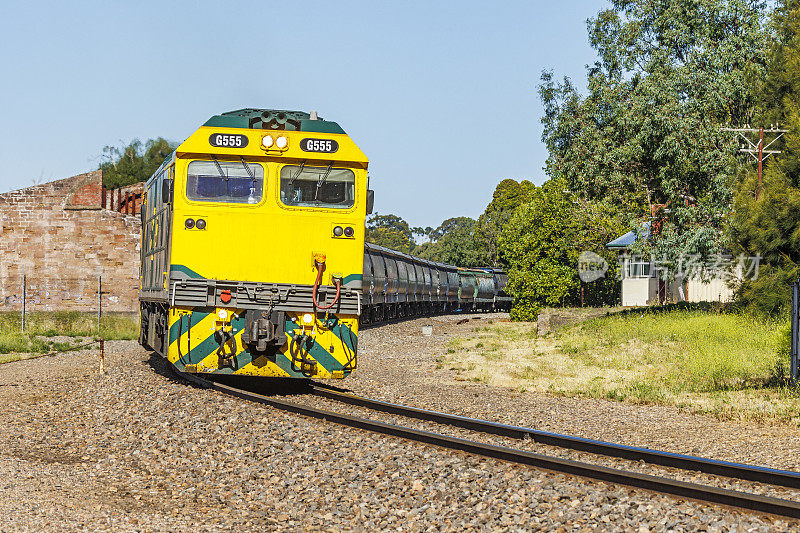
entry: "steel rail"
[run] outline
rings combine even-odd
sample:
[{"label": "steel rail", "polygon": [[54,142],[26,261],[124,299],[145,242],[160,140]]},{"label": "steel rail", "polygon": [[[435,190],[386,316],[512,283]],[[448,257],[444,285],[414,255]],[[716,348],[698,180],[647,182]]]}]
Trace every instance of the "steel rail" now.
[{"label": "steel rail", "polygon": [[542,469],[651,491],[730,507],[791,518],[800,518],[800,503],[781,499],[681,481],[544,455],[522,450],[492,445],[386,423],[316,408],[262,395],[204,379],[196,375],[176,371],[180,376],[201,386],[247,400],[265,404],[277,409],[360,429],[438,446],[444,448],[531,466]]},{"label": "steel rail", "polygon": [[612,457],[645,462],[662,466],[702,472],[709,474],[786,487],[800,489],[800,473],[796,472],[705,458],[613,443],[516,426],[401,405],[367,398],[337,391],[324,384],[313,383],[312,394],[332,400],[387,413],[458,427],[474,431],[519,439],[530,438],[537,443]]}]

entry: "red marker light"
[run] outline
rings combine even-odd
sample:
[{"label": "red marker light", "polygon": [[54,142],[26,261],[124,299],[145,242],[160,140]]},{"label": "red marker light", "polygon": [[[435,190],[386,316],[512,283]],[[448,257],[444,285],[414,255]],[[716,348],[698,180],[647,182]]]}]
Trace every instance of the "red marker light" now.
[{"label": "red marker light", "polygon": [[223,290],[220,295],[220,298],[223,303],[227,303],[231,301],[232,297],[231,292],[228,290]]}]

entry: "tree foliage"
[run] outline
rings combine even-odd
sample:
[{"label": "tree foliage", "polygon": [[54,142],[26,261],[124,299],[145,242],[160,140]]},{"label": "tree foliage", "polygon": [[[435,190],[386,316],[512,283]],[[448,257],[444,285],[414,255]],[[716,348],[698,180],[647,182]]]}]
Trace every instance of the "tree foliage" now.
[{"label": "tree foliage", "polygon": [[149,139],[144,144],[136,138],[127,145],[121,147],[105,146],[103,150],[104,159],[98,167],[103,171],[103,185],[108,188],[116,188],[148,180],[161,164],[178,146],[160,137],[156,139]]},{"label": "tree foliage", "polygon": [[769,51],[769,62],[763,88],[758,120],[762,124],[779,124],[789,131],[776,147],[782,149],[782,154],[767,160],[759,200],[753,196],[757,186],[752,163],[745,166],[739,183],[728,230],[734,252],[762,258],[758,278],[745,280],[737,290],[737,299],[742,307],[760,314],[775,315],[785,312],[790,301],[789,283],[800,277],[800,107],[798,103],[800,96],[800,1],[788,0],[779,5],[774,12],[771,27],[773,41]]},{"label": "tree foliage", "polygon": [[[491,201],[484,212],[477,221],[469,217],[455,217],[445,220],[435,228],[411,227],[405,220],[395,215],[373,215],[367,222],[367,241],[421,257],[425,259],[463,267],[490,266],[503,266],[505,263],[498,250],[497,243],[502,229],[517,207],[529,199],[530,193],[535,187],[530,181],[524,180],[520,182],[510,179],[503,179],[496,188]],[[416,244],[416,236],[426,238],[427,242]]]},{"label": "tree foliage", "polygon": [[540,92],[545,108],[543,139],[550,151],[546,170],[551,177],[564,179],[568,188],[585,200],[610,202],[634,216],[645,218],[655,211],[668,220],[663,234],[654,236],[647,246],[660,257],[672,259],[682,254],[711,254],[720,252],[725,245],[722,227],[732,199],[732,184],[737,168],[733,136],[720,130],[725,125],[749,122],[756,102],[754,82],[764,73],[766,36],[763,30],[765,3],[759,0],[612,0],[610,9],[604,10],[588,23],[589,39],[599,58],[588,72],[588,95],[582,97],[567,78],[558,84],[551,73],[544,72]]},{"label": "tree foliage", "polygon": [[477,251],[474,245],[474,233],[476,221],[468,217],[455,217],[446,220],[438,227],[426,233],[430,241],[416,247],[415,254],[425,259],[463,267],[478,266],[482,258],[481,254]]},{"label": "tree foliage", "polygon": [[392,214],[382,215],[375,213],[367,220],[366,229],[366,241],[375,244],[396,250],[406,253],[411,253],[415,247],[415,242],[412,229],[406,221],[400,217]]},{"label": "tree foliage", "polygon": [[[384,215],[374,214],[367,221],[366,241],[434,261],[460,266],[476,266],[480,257],[474,247],[474,236],[475,220],[468,217],[457,217],[446,220],[436,228],[425,228],[411,227],[403,218],[392,214]],[[424,236],[430,240],[421,244],[416,244],[415,235]]]},{"label": "tree foliage", "polygon": [[613,302],[618,296],[619,284],[616,278],[616,258],[605,247],[605,243],[618,236],[624,225],[613,208],[601,203],[582,202],[566,189],[566,180],[554,179],[530,190],[530,200],[517,208],[503,229],[499,241],[500,252],[509,265],[509,292],[515,297],[511,317],[517,320],[533,320],[544,306],[577,305],[581,302],[581,284],[578,274],[578,257],[582,251],[592,251],[604,257],[611,267],[605,277],[584,288],[584,296],[593,304]]},{"label": "tree foliage", "polygon": [[531,192],[535,187],[532,182],[525,180],[518,182],[512,179],[504,179],[499,183],[494,192],[492,200],[478,220],[474,232],[474,236],[476,254],[475,263],[484,266],[501,266],[503,261],[499,254],[498,241],[503,228],[508,222],[516,208],[530,199]]}]

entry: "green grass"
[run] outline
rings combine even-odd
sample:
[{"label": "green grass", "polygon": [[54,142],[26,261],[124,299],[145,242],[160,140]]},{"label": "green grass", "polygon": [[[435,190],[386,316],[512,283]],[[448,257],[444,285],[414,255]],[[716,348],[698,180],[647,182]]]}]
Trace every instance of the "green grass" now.
[{"label": "green grass", "polygon": [[787,329],[785,321],[759,319],[746,314],[720,313],[713,310],[681,310],[659,313],[628,313],[595,318],[539,337],[529,323],[500,323],[464,338],[450,340],[450,346],[456,349],[444,356],[443,365],[459,370],[459,379],[480,379],[491,385],[510,387],[519,390],[532,390],[567,396],[584,396],[638,403],[660,403],[716,415],[722,418],[754,419],[800,423],[800,389],[788,386],[786,378],[788,361],[786,345]]},{"label": "green grass", "polygon": [[[138,339],[138,317],[127,313],[108,313],[101,318],[101,327],[98,335],[96,314],[73,311],[57,311],[55,312],[35,312],[26,315],[25,333],[21,333],[21,314],[17,312],[0,312],[0,354],[27,353],[44,353],[67,350],[76,343],[54,342],[53,338],[59,336],[78,338],[95,337],[100,336],[108,340]],[[1,363],[13,358],[0,358]]]},{"label": "green grass", "polygon": [[586,363],[589,359],[602,367],[623,370],[639,367],[646,367],[647,382],[656,382],[671,392],[705,392],[762,387],[774,382],[781,371],[783,360],[779,352],[783,331],[783,322],[758,319],[745,314],[713,314],[689,311],[657,315],[610,317],[598,318],[557,333],[553,341],[562,353]]},{"label": "green grass", "polygon": [[48,351],[50,343],[44,341],[27,335],[8,333],[0,333],[0,354],[33,352],[31,353],[43,353]]}]

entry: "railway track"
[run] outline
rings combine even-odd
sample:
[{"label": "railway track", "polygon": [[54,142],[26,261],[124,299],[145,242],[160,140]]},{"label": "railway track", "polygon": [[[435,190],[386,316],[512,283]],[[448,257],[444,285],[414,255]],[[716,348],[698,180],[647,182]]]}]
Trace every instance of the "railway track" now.
[{"label": "railway track", "polygon": [[[204,387],[247,400],[265,404],[278,409],[339,424],[473,454],[566,474],[622,485],[733,508],[791,518],[800,518],[800,502],[678,480],[536,453],[525,450],[495,445],[383,422],[301,404],[252,392],[190,374],[175,371],[183,378]],[[328,386],[313,383],[308,392],[313,395],[342,403],[409,418],[418,419],[477,432],[519,439],[530,439],[542,444],[617,458],[645,462],[656,465],[796,489],[800,487],[800,473],[729,462],[622,445],[464,417],[375,400],[345,393]]]}]

